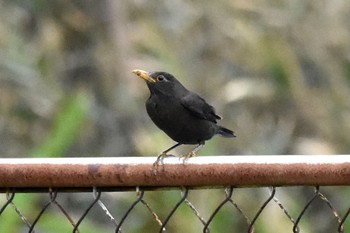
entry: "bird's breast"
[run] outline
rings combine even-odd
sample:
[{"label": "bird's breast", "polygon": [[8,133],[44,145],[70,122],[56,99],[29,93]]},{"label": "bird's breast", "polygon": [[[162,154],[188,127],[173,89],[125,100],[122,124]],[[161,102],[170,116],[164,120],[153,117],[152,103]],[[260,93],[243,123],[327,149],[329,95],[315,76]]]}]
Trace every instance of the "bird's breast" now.
[{"label": "bird's breast", "polygon": [[182,108],[181,104],[177,101],[172,99],[166,98],[154,98],[150,97],[146,103],[146,107],[148,114],[152,120],[157,126],[162,128],[167,126],[168,125],[176,122],[176,113],[177,113],[182,110],[180,109]]}]

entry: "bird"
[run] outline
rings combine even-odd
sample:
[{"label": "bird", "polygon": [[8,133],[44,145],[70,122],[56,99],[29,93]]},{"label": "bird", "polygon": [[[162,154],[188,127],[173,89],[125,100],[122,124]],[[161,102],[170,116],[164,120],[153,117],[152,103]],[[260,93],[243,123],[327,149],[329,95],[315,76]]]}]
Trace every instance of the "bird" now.
[{"label": "bird", "polygon": [[223,119],[215,111],[214,107],[207,103],[202,97],[183,86],[172,74],[162,71],[147,72],[147,71],[136,69],[131,71],[145,81],[151,94],[146,102],[146,109],[149,116],[156,126],[166,133],[176,144],[161,152],[154,164],[163,163],[163,159],[169,156],[168,152],[183,144],[196,145],[189,153],[179,157],[184,159],[184,161],[194,156],[204,146],[205,141],[209,140],[215,135],[219,135],[227,138],[236,137],[235,133],[231,130],[217,124],[218,120]]}]

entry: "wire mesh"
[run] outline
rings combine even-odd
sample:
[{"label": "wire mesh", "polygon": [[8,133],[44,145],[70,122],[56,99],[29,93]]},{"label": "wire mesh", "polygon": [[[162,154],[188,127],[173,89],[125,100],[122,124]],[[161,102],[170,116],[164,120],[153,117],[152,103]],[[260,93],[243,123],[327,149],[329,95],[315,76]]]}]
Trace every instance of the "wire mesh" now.
[{"label": "wire mesh", "polygon": [[[119,233],[128,232],[201,232],[205,233],[220,232],[245,232],[250,233],[263,232],[311,232],[336,232],[341,233],[350,232],[349,214],[350,212],[349,185],[335,186],[278,186],[242,187],[232,186],[226,186],[219,183],[214,187],[203,186],[191,187],[180,186],[176,187],[137,187],[132,191],[112,188],[109,190],[105,187],[86,187],[77,191],[69,187],[40,187],[31,194],[21,187],[1,187],[4,193],[0,195],[0,232],[115,232]],[[12,221],[16,221],[18,228],[9,230],[6,226]],[[31,202],[34,203],[29,210],[26,205]],[[82,186],[76,183],[77,188]]]},{"label": "wire mesh", "polygon": [[[129,203],[127,208],[117,214],[113,214],[109,211],[116,207],[101,199],[103,193],[96,188],[91,189],[92,198],[86,207],[82,209],[80,215],[70,213],[70,210],[58,201],[57,197],[63,193],[52,190],[48,190],[48,197],[41,196],[42,199],[48,199],[48,201],[39,207],[39,214],[35,215],[31,214],[27,216],[16,202],[16,197],[17,193],[14,191],[2,194],[4,201],[1,205],[0,216],[0,223],[5,221],[3,213],[8,212],[20,219],[24,228],[27,228],[27,232],[46,232],[41,229],[38,223],[45,220],[45,215],[49,215],[49,207],[55,207],[65,216],[65,220],[71,225],[71,232],[86,232],[80,230],[80,226],[85,220],[91,212],[95,211],[95,214],[91,213],[94,217],[98,208],[102,210],[98,214],[104,213],[104,224],[110,225],[109,229],[113,228],[110,232],[138,232],[131,230],[132,218],[136,216],[131,214],[143,208],[149,213],[148,218],[156,224],[157,229],[153,228],[150,232],[185,232],[181,229],[181,225],[176,225],[176,231],[174,231],[174,222],[171,227],[170,222],[175,221],[175,216],[181,206],[188,208],[193,216],[191,221],[198,221],[200,225],[197,224],[198,232],[210,233],[218,231],[212,229],[213,221],[219,221],[219,214],[225,207],[230,207],[229,211],[224,211],[232,218],[241,219],[237,225],[242,232],[254,233],[255,232],[263,232],[260,221],[271,221],[271,216],[263,212],[270,212],[267,207],[272,205],[275,209],[280,209],[278,214],[288,220],[289,229],[285,229],[285,232],[320,232],[311,229],[316,229],[317,222],[311,223],[311,227],[302,224],[303,221],[310,221],[310,217],[307,216],[307,212],[311,210],[313,205],[317,206],[322,205],[321,212],[330,212],[332,217],[336,220],[333,225],[321,232],[327,232],[331,229],[335,232],[343,233],[348,232],[350,228],[345,228],[350,209],[350,201],[336,208],[334,203],[325,194],[321,192],[321,188],[326,189],[330,187],[321,187],[316,186],[312,197],[301,205],[301,210],[292,212],[289,206],[279,200],[278,195],[279,191],[283,195],[283,190],[289,188],[283,187],[258,188],[260,190],[268,193],[259,205],[260,200],[245,200],[245,201],[254,202],[254,210],[247,210],[247,205],[243,200],[241,195],[235,196],[235,192],[244,189],[248,190],[252,188],[237,188],[231,187],[224,189],[220,196],[221,202],[219,202],[215,208],[209,208],[204,211],[195,204],[195,196],[192,196],[193,200],[188,196],[191,191],[197,192],[205,190],[192,190],[181,187],[176,190],[171,191],[179,194],[176,202],[167,206],[168,212],[154,208],[154,200],[147,200],[144,195],[146,193],[158,193],[163,191],[147,191],[141,190],[135,191],[134,200]],[[271,224],[268,232],[278,232],[273,230],[276,226]],[[222,232],[232,232],[232,229],[228,229]],[[304,187],[304,189],[312,189],[312,187]],[[316,199],[320,202],[316,204]],[[240,203],[236,199],[240,199]],[[55,228],[55,224],[51,227]],[[198,226],[202,226],[200,230]]]}]

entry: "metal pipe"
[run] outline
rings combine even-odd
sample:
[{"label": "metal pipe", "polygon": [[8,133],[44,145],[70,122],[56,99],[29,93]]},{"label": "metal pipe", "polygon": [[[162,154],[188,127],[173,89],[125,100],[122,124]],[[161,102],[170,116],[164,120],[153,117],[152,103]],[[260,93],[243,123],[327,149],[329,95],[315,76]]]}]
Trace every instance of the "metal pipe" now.
[{"label": "metal pipe", "polygon": [[317,186],[342,185],[350,185],[350,155],[315,156],[279,156],[202,156],[191,158],[184,163],[177,158],[166,158],[163,165],[159,165],[156,170],[153,165],[155,157],[75,158],[0,159],[0,191],[4,192],[13,189],[17,192],[23,190],[38,191],[49,188],[55,188],[68,191],[85,190],[91,190],[91,187],[98,187],[102,190],[114,190],[133,189],[138,186],[147,189],[154,189],[158,187],[177,187],[181,186],[192,187],[215,186],[284,186],[307,185]]}]

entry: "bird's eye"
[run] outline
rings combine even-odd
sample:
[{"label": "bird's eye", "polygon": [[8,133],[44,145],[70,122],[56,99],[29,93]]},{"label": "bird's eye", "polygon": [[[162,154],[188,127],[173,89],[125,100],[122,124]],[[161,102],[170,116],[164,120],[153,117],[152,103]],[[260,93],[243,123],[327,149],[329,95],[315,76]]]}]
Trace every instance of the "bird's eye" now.
[{"label": "bird's eye", "polygon": [[157,75],[157,81],[161,82],[166,80],[164,76],[163,75],[159,75],[158,77]]}]

